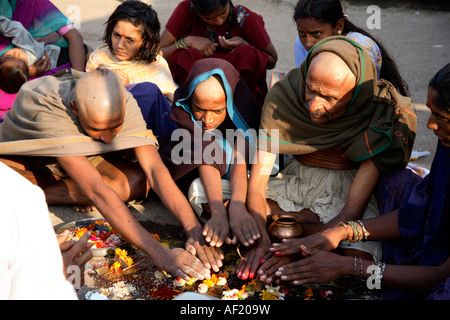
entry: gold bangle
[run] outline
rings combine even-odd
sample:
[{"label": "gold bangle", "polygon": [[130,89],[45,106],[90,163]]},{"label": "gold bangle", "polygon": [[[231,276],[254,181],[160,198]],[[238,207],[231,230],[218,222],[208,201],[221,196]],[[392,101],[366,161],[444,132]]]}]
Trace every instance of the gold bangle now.
[{"label": "gold bangle", "polygon": [[340,221],[339,224],[341,226],[345,228],[347,233],[346,241],[350,241],[349,240],[350,235],[348,230],[347,225],[345,222]]}]

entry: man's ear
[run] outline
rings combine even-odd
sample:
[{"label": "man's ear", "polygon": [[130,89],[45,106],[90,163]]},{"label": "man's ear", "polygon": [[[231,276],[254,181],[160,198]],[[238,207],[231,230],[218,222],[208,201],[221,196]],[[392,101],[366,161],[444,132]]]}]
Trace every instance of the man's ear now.
[{"label": "man's ear", "polygon": [[79,116],[79,111],[77,106],[75,102],[76,101],[70,101],[69,104],[71,110],[74,115]]}]

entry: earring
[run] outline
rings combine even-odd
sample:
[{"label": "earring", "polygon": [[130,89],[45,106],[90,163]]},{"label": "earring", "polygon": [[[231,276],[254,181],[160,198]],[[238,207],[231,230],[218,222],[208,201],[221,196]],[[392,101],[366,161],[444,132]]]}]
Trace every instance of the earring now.
[{"label": "earring", "polygon": [[340,29],[337,33],[339,34],[337,35],[341,35],[342,33],[342,31]]}]

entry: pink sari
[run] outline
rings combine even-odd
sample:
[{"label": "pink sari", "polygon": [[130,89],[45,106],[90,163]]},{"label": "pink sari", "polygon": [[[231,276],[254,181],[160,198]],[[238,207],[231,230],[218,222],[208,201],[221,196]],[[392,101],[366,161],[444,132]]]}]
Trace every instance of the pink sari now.
[{"label": "pink sari", "polygon": [[[2,14],[13,20],[21,22],[22,24],[36,40],[54,44],[63,47],[67,47],[68,45],[64,38],[57,33],[58,30],[72,22],[50,1],[46,0],[11,0],[11,4],[6,0],[0,0],[2,5],[0,14]],[[3,121],[5,113],[10,109],[14,101],[16,94],[8,94],[0,89],[0,121]],[[0,55],[14,47],[11,43],[11,39],[6,37],[0,37]],[[54,74],[63,69],[70,69],[70,63],[63,65],[50,70],[41,76],[50,75]],[[9,10],[5,10],[7,5],[10,5]],[[12,15],[7,13],[12,11]]]}]

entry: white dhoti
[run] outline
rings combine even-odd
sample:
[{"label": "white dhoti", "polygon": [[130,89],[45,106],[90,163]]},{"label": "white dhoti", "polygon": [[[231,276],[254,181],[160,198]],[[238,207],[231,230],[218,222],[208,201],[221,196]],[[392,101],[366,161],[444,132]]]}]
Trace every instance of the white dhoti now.
[{"label": "white dhoti", "polygon": [[[344,206],[346,201],[351,184],[356,173],[356,169],[348,170],[333,170],[303,165],[299,161],[292,159],[284,169],[275,177],[269,179],[268,185],[266,191],[266,197],[276,202],[283,211],[288,212],[299,212],[304,209],[309,209],[317,215],[321,222],[325,224],[337,216]],[[370,253],[376,262],[381,259],[382,251],[382,246],[381,242],[368,241],[364,242],[350,243],[346,241],[342,241],[338,247],[345,249],[354,249]],[[379,213],[376,198],[372,196],[361,220],[376,217]]]}]

